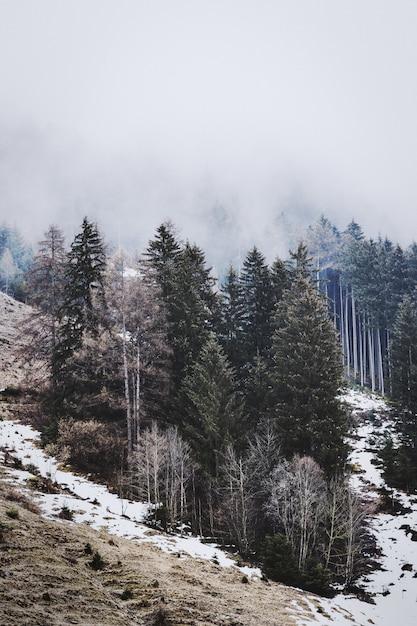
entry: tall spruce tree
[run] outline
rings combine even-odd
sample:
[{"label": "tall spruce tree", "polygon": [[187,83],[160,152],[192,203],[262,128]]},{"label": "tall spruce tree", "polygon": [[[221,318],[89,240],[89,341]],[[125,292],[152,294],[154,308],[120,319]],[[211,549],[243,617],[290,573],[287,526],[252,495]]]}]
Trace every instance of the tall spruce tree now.
[{"label": "tall spruce tree", "polygon": [[56,374],[62,385],[66,382],[69,376],[68,367],[69,361],[76,351],[81,349],[86,339],[97,339],[100,334],[100,329],[106,326],[107,311],[105,297],[105,285],[106,253],[104,243],[95,223],[90,222],[86,216],[83,221],[80,233],[75,236],[69,252],[66,267],[63,300],[61,311],[61,317],[62,321],[53,356],[54,366]]},{"label": "tall spruce tree", "polygon": [[198,246],[187,243],[182,247],[176,239],[172,225],[168,223],[161,226],[154,241],[150,242],[145,257],[145,263],[150,273],[155,275],[156,281],[160,287],[165,308],[167,321],[167,335],[172,353],[172,370],[175,393],[178,391],[187,367],[191,365],[197,357],[213,326],[213,313],[217,305],[214,290],[214,280],[211,276],[211,269],[207,268],[204,253]]},{"label": "tall spruce tree", "polygon": [[215,335],[211,333],[203,346],[194,364],[190,367],[181,387],[181,405],[183,420],[183,431],[193,450],[195,457],[205,473],[213,479],[217,472],[220,452],[228,444],[239,442],[244,434],[242,419],[243,413],[242,397],[236,390],[235,375]]},{"label": "tall spruce tree", "polygon": [[245,313],[242,290],[242,286],[237,273],[233,266],[230,266],[224,282],[221,286],[220,311],[220,325],[219,334],[222,345],[230,362],[237,370],[242,367],[244,358],[243,351],[243,322]]},{"label": "tall spruce tree", "polygon": [[417,413],[417,307],[412,302],[410,297],[406,296],[400,304],[395,322],[392,343],[392,397],[403,408],[413,413]]},{"label": "tall spruce tree", "polygon": [[161,224],[158,228],[154,239],[150,241],[144,256],[144,265],[147,267],[149,275],[154,277],[161,290],[163,300],[167,303],[172,295],[173,291],[173,285],[181,251],[181,245],[177,238],[174,226],[168,221]]},{"label": "tall spruce tree", "polygon": [[338,398],[342,382],[342,369],[340,349],[334,326],[329,319],[326,302],[309,279],[305,277],[305,267],[302,263],[302,270],[293,280],[292,287],[285,292],[277,310],[271,355],[273,362],[270,379],[272,388],[271,399],[282,444],[282,451],[289,458],[295,453],[312,456],[327,472],[341,467],[346,459],[346,447],[344,441],[348,426],[346,414]]},{"label": "tall spruce tree", "polygon": [[272,326],[272,315],[274,308],[274,292],[270,272],[263,255],[255,246],[247,255],[244,261],[240,277],[244,307],[243,330],[242,328],[244,358],[245,364],[249,365],[257,355],[265,356],[271,344]]}]

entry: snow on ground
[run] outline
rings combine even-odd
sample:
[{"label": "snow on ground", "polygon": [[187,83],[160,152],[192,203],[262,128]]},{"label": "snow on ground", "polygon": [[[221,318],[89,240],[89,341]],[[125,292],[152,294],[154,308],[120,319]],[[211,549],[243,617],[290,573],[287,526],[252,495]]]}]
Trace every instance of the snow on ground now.
[{"label": "snow on ground", "polygon": [[[227,566],[236,565],[235,561],[213,544],[202,543],[197,537],[161,534],[150,529],[142,523],[148,511],[148,505],[121,498],[110,492],[105,486],[96,484],[81,476],[59,469],[59,463],[52,457],[47,457],[36,444],[40,437],[38,433],[28,426],[12,421],[0,421],[0,448],[6,447],[13,456],[21,460],[24,466],[32,465],[37,468],[42,476],[48,478],[68,491],[64,493],[52,494],[35,493],[35,499],[46,517],[56,520],[59,512],[65,507],[73,512],[73,520],[78,523],[85,523],[96,530],[105,528],[109,533],[129,539],[152,542],[166,552],[179,553],[210,560],[216,559],[220,565]],[[7,473],[23,486],[28,478],[33,478],[33,474],[26,471],[9,468]],[[262,576],[259,569],[242,567],[240,570],[250,576]]]},{"label": "snow on ground", "polygon": [[[217,561],[224,566],[235,566],[233,559],[213,544],[207,544],[194,537],[167,535],[150,529],[142,523],[148,509],[147,505],[120,498],[101,485],[97,485],[85,478],[61,469],[54,458],[46,457],[37,444],[40,435],[29,427],[12,421],[0,421],[0,448],[6,448],[26,466],[30,464],[38,468],[41,475],[49,478],[66,489],[65,493],[53,494],[36,493],[36,499],[46,517],[55,519],[64,506],[73,511],[74,522],[87,524],[96,529],[106,528],[109,533],[138,541],[148,541],[169,552]],[[294,602],[294,616],[298,626],[338,626],[345,623],[354,626],[368,626],[373,623],[379,626],[392,626],[400,619],[403,626],[410,626],[417,623],[417,541],[413,541],[417,536],[400,527],[407,525],[417,532],[417,497],[410,497],[397,492],[396,496],[409,511],[403,515],[378,514],[372,517],[371,526],[382,552],[381,568],[358,582],[369,595],[373,596],[375,604],[360,601],[356,597],[339,594],[334,600],[320,599],[320,612],[316,607],[317,597],[306,595],[305,600],[313,613],[313,618],[298,604]],[[382,399],[349,390],[343,397],[361,417],[358,427],[351,460],[361,471],[352,478],[354,488],[365,493],[368,498],[376,497],[378,488],[384,485],[379,469],[372,462],[375,456],[372,447],[375,437],[380,435],[388,422],[367,421],[366,412],[372,412],[377,416],[386,414],[387,408]],[[34,474],[8,467],[10,478],[24,486],[26,480]],[[249,576],[260,576],[260,569],[239,568]]]}]

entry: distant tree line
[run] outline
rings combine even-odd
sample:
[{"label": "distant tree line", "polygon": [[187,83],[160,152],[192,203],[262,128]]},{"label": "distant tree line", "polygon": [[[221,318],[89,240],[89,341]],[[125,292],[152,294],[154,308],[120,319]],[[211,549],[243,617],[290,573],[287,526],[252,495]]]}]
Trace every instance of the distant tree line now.
[{"label": "distant tree line", "polygon": [[304,233],[303,239],[313,259],[322,288],[329,297],[329,309],[341,339],[346,376],[361,386],[378,392],[390,399],[396,409],[396,421],[397,431],[395,440],[388,436],[383,446],[382,457],[386,480],[393,485],[413,492],[417,487],[417,267],[417,244],[413,243],[405,250],[386,238],[366,239],[360,226],[352,220],[344,232],[339,232],[324,216]]}]

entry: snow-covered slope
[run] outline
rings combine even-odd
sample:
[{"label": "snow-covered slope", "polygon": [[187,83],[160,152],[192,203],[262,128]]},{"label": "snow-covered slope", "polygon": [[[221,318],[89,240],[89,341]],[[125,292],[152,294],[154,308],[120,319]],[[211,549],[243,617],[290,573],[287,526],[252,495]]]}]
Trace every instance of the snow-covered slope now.
[{"label": "snow-covered slope", "polygon": [[[54,519],[64,507],[72,511],[74,522],[86,523],[97,529],[105,527],[111,533],[138,541],[150,541],[167,551],[216,560],[225,566],[233,566],[236,562],[214,545],[202,543],[198,539],[186,536],[169,536],[149,530],[142,522],[147,511],[146,505],[120,498],[103,487],[73,473],[60,470],[54,458],[47,458],[35,443],[40,435],[27,426],[7,420],[0,423],[0,447],[8,450],[25,465],[31,464],[39,469],[40,474],[65,487],[65,493],[49,494],[37,493],[36,497],[45,515]],[[312,596],[305,595],[307,603],[310,596],[314,618],[307,612],[301,617],[300,607],[294,606],[298,626],[317,624],[333,626],[345,623],[354,626],[364,626],[373,623],[379,626],[393,626],[400,618],[402,626],[410,626],[417,622],[417,541],[413,541],[414,535],[401,527],[406,525],[417,531],[417,499],[401,494],[395,495],[409,511],[404,515],[377,514],[372,517],[371,525],[382,554],[380,561],[381,567],[359,583],[373,599],[375,604],[364,602],[353,596],[339,595],[332,600],[320,599],[321,612],[314,610]],[[381,423],[366,419],[366,411],[373,411],[375,415],[386,415],[387,408],[381,399],[350,391],[345,398],[352,406],[358,417],[358,428],[351,460],[362,470],[354,477],[354,487],[371,499],[377,499],[376,489],[384,484],[380,473],[372,462],[374,455],[372,442],[388,424],[387,420]],[[23,485],[33,474],[8,467],[10,479]],[[260,576],[259,570],[242,568],[247,575]],[[378,426],[375,433],[375,422]]]}]

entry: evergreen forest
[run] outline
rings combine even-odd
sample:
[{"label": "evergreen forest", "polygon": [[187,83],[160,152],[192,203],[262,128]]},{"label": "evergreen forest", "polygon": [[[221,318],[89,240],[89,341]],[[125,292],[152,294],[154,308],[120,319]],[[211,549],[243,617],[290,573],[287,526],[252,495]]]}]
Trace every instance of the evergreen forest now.
[{"label": "evergreen forest", "polygon": [[229,266],[219,282],[206,263],[205,252],[195,244],[180,239],[172,222],[161,223],[144,252],[131,254],[123,250],[111,254],[97,224],[85,217],[69,248],[59,227],[51,224],[34,252],[27,247],[15,229],[0,227],[0,289],[32,305],[31,319],[22,331],[30,339],[24,353],[43,408],[42,441],[59,459],[105,480],[120,493],[149,503],[149,523],[170,532],[180,529],[213,538],[238,552],[242,559],[261,563],[265,576],[321,593],[330,593],[332,582],[349,588],[362,571],[367,550],[366,509],[349,487],[348,443],[351,421],[340,394],[346,385],[358,385],[385,396],[396,410],[397,436],[385,440],[380,456],[388,483],[414,492],[417,486],[417,314],[417,243],[405,250],[387,239],[367,240],[359,224],[352,221],[342,233],[324,216],[305,230],[296,248],[270,264],[257,246],[246,252],[240,267]]}]

